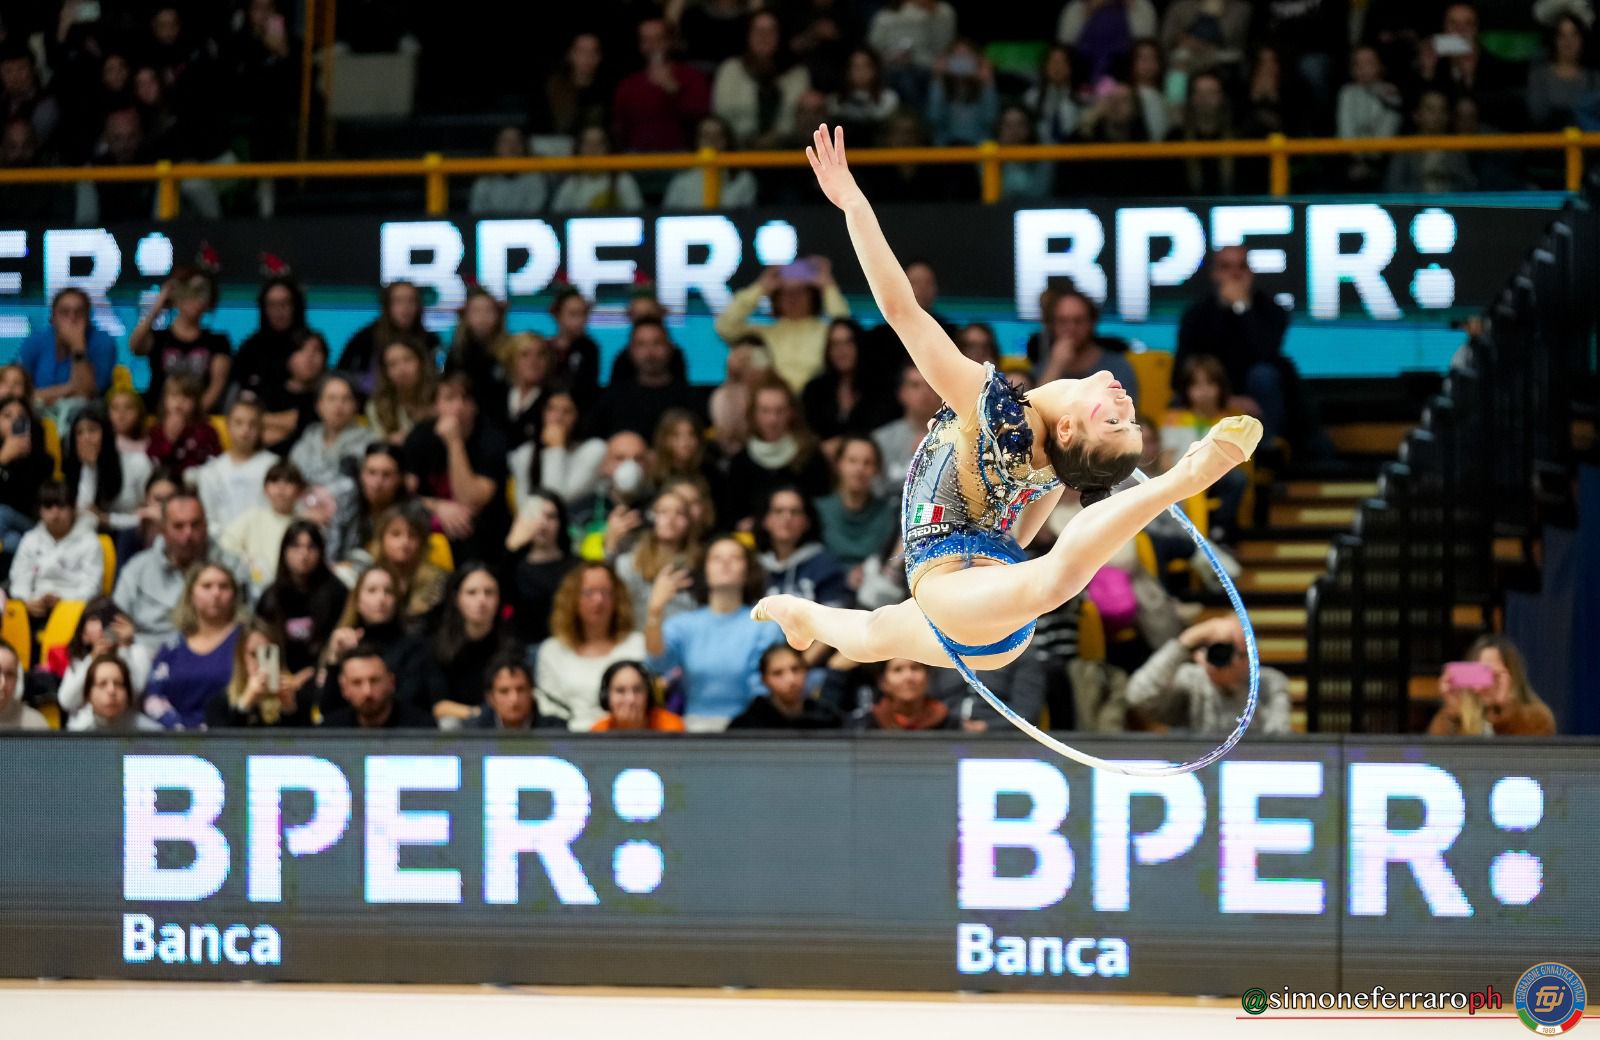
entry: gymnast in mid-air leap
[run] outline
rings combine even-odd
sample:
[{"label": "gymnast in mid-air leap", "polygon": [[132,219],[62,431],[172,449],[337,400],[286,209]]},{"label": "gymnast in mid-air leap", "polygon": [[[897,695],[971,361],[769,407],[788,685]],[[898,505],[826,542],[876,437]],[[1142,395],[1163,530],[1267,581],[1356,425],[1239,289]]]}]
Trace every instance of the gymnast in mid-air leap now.
[{"label": "gymnast in mid-air leap", "polygon": [[[911,461],[904,487],[902,531],[910,601],[868,612],[823,606],[789,595],[766,597],[754,607],[753,617],[780,623],[790,644],[801,651],[818,639],[858,664],[907,657],[931,666],[955,667],[987,696],[973,672],[1002,667],[1020,655],[1030,640],[1036,620],[1078,594],[1117,550],[1165,509],[1207,488],[1253,453],[1263,429],[1254,418],[1224,418],[1169,471],[1112,495],[1111,490],[1134,474],[1144,444],[1131,397],[1109,372],[1052,381],[1022,395],[988,364],[979,365],[962,354],[934,318],[922,310],[847,164],[842,129],[817,128],[807,155],[824,195],[845,213],[849,234],[879,309],[930,386],[945,401]],[[1063,495],[1063,487],[1076,491],[1086,508],[1072,519],[1049,552],[1029,561],[1023,551]]]}]

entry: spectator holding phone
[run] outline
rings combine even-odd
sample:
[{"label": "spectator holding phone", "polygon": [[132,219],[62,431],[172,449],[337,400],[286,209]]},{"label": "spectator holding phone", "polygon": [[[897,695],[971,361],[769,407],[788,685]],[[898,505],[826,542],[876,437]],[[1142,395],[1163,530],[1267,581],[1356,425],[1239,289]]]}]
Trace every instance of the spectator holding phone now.
[{"label": "spectator holding phone", "polygon": [[1441,673],[1439,688],[1443,703],[1425,731],[1431,736],[1553,736],[1557,732],[1554,714],[1530,686],[1522,654],[1504,636],[1484,635],[1473,643],[1462,661],[1449,662]]},{"label": "spectator holding phone", "polygon": [[[181,375],[202,386],[202,409],[209,414],[217,411],[229,381],[232,359],[230,341],[226,335],[203,328],[199,322],[217,301],[217,287],[212,274],[197,268],[180,266],[164,284],[150,308],[129,335],[129,350],[135,355],[150,358],[150,382],[145,394],[147,403],[153,407],[161,402],[163,385],[169,376]],[[166,327],[156,330],[155,322],[170,308],[173,314]]]},{"label": "spectator holding phone", "polygon": [[[1221,617],[1198,622],[1161,647],[1127,682],[1127,703],[1198,737],[1221,737],[1231,732],[1247,698],[1249,664],[1243,631],[1235,617]],[[1275,669],[1263,666],[1260,671],[1260,700],[1250,731],[1258,735],[1278,735],[1290,732],[1290,705],[1287,676]]]},{"label": "spectator holding phone", "polygon": [[98,597],[88,602],[68,645],[54,652],[47,663],[51,670],[62,674],[55,700],[65,717],[86,711],[88,672],[93,661],[107,655],[115,655],[128,667],[131,695],[136,696],[143,691],[152,667],[152,651],[136,641],[134,624],[109,597]]},{"label": "spectator holding phone", "polygon": [[205,705],[205,723],[209,729],[272,726],[302,727],[311,725],[311,686],[316,670],[308,666],[292,674],[283,665],[283,643],[278,629],[269,622],[258,619],[249,625],[243,637],[234,641],[233,673],[225,689],[213,696]]},{"label": "spectator holding phone", "polygon": [[50,479],[54,466],[53,461],[44,449],[41,438],[35,436],[35,420],[28,400],[18,397],[0,398],[0,547],[8,554],[16,552],[23,535],[33,527],[38,510],[39,491],[44,482]]},{"label": "spectator holding phone", "polygon": [[[774,368],[798,395],[810,380],[822,372],[830,319],[849,317],[849,307],[834,280],[830,260],[815,255],[780,268],[766,268],[758,280],[735,294],[728,306],[715,320],[715,330],[731,347],[746,333],[758,330],[772,356]],[[750,320],[764,297],[769,301],[776,320],[770,324],[755,325]]]}]

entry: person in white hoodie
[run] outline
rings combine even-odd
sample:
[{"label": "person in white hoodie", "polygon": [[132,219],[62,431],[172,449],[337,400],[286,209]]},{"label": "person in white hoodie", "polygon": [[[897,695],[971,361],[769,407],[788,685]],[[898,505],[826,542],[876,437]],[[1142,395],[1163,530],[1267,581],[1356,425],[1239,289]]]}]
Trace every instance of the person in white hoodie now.
[{"label": "person in white hoodie", "polygon": [[88,675],[91,663],[100,656],[113,655],[121,659],[128,668],[131,695],[136,698],[143,692],[151,671],[153,655],[150,649],[136,640],[135,626],[130,618],[118,608],[110,597],[99,597],[88,603],[66,648],[67,665],[56,694],[56,700],[64,716],[69,718],[69,728],[84,728],[88,725],[78,720],[77,715],[93,712],[87,704]]},{"label": "person in white hoodie", "polygon": [[89,664],[88,705],[70,720],[68,728],[71,732],[105,731],[122,732],[160,732],[164,727],[137,709],[138,702],[126,663],[119,657],[106,655],[93,658]]},{"label": "person in white hoodie", "polygon": [[219,530],[225,530],[237,516],[266,504],[263,487],[266,471],[279,460],[277,455],[261,448],[263,433],[263,408],[254,396],[241,396],[228,407],[226,418],[228,437],[227,451],[188,471],[186,478],[200,499],[209,521]]},{"label": "person in white hoodie", "polygon": [[94,530],[76,525],[77,513],[72,496],[62,482],[50,481],[39,490],[40,523],[23,535],[12,563],[9,580],[11,598],[25,602],[30,616],[39,621],[45,620],[60,600],[88,600],[99,593],[104,576],[104,559],[99,541]]}]

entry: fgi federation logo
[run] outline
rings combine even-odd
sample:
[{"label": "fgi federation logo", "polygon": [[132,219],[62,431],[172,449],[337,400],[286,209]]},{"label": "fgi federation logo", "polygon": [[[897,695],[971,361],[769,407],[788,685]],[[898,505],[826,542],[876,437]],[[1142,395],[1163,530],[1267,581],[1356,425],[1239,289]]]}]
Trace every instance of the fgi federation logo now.
[{"label": "fgi federation logo", "polygon": [[1582,979],[1569,966],[1556,962],[1545,962],[1529,968],[1519,979],[1514,996],[1515,1007],[1524,1025],[1537,1033],[1549,1036],[1565,1033],[1578,1023],[1586,1006],[1586,991]]}]

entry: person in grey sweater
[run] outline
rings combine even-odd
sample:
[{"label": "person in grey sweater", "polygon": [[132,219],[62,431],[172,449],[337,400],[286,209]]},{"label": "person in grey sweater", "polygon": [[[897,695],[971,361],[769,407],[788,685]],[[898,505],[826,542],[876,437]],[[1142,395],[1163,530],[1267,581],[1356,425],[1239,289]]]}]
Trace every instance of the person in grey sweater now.
[{"label": "person in grey sweater", "polygon": [[213,561],[227,568],[241,584],[249,582],[249,565],[211,541],[204,509],[193,491],[179,491],[162,506],[162,532],[151,547],[132,556],[122,567],[112,595],[117,607],[134,622],[137,641],[153,652],[177,631],[171,614],[182,598],[187,570],[198,562]]},{"label": "person in grey sweater", "polygon": [[[1208,619],[1190,627],[1163,646],[1131,676],[1127,688],[1127,703],[1196,736],[1217,737],[1229,735],[1244,707],[1248,690],[1248,661],[1242,628],[1234,617]],[[1263,666],[1260,675],[1260,701],[1249,731],[1257,735],[1276,735],[1290,733],[1290,705],[1287,676],[1275,669]]]}]

